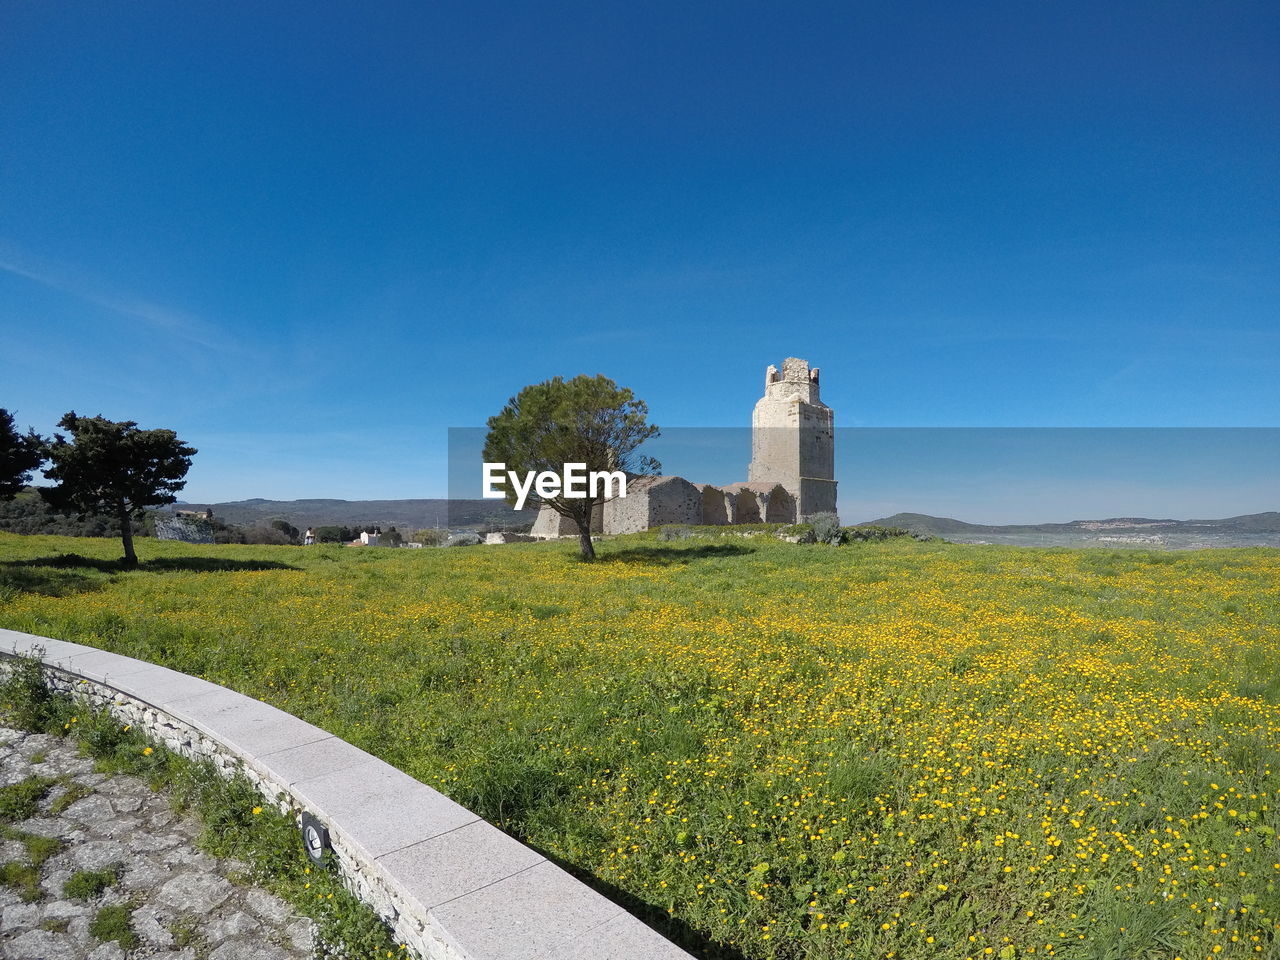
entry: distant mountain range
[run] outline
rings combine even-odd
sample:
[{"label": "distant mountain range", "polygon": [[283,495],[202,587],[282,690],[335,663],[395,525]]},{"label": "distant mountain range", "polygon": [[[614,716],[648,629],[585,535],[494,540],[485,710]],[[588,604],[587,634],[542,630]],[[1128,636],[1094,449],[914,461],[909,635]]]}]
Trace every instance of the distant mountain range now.
[{"label": "distant mountain range", "polygon": [[1008,525],[990,525],[974,524],[950,518],[942,518],[912,513],[901,513],[871,522],[877,525],[896,526],[913,532],[942,537],[988,533],[1058,533],[1115,531],[1153,533],[1178,531],[1185,532],[1280,533],[1280,512],[1273,511],[1215,520],[1184,520],[1137,518],[1115,518],[1103,520],[1080,520],[1063,523]]},{"label": "distant mountain range", "polygon": [[[988,525],[913,513],[900,513],[870,522],[903,528],[912,532],[960,542],[980,542],[1037,545],[1146,544],[1181,547],[1216,546],[1280,546],[1280,512],[1276,511],[1221,519],[1193,520],[1118,518],[1038,524]],[[329,525],[368,525],[393,526],[406,531],[432,527],[475,527],[490,523],[531,523],[537,513],[533,510],[513,511],[504,501],[431,499],[375,500],[308,499],[287,501],[254,499],[215,503],[176,503],[171,509],[212,509],[216,517],[230,524],[247,525],[281,518],[298,527]]]},{"label": "distant mountain range", "polygon": [[212,509],[215,517],[227,523],[245,526],[280,518],[299,528],[329,525],[340,526],[394,526],[403,531],[440,527],[470,527],[493,523],[531,523],[537,514],[532,510],[514,511],[502,500],[459,500],[437,499],[375,500],[309,499],[281,501],[256,498],[242,501],[211,503],[174,503],[171,510],[197,510]]},{"label": "distant mountain range", "polygon": [[1136,518],[1114,518],[1102,520],[1080,520],[1062,523],[1004,525],[985,525],[912,513],[900,513],[871,522],[880,525],[900,527],[912,532],[962,542],[981,542],[1035,545],[1146,544],[1188,548],[1214,546],[1280,546],[1280,512],[1273,511],[1213,520],[1187,520]]}]

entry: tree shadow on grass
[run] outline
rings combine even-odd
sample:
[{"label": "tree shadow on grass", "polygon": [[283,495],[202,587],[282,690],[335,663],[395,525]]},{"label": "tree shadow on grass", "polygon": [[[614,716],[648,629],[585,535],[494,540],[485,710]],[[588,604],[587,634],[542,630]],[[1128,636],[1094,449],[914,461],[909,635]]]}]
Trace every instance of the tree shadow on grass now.
[{"label": "tree shadow on grass", "polygon": [[71,552],[52,556],[0,562],[0,576],[19,571],[61,571],[81,569],[110,574],[135,571],[148,572],[232,572],[278,570],[300,570],[300,567],[276,561],[193,556],[179,557],[159,557],[142,561],[136,566],[129,566],[121,559],[106,559],[86,557]]},{"label": "tree shadow on grass", "polygon": [[596,559],[596,563],[621,563],[655,565],[659,566],[684,565],[700,560],[730,557],[746,555],[755,552],[750,547],[733,544],[706,544],[688,548],[676,547],[634,547],[616,551],[598,553]]},{"label": "tree shadow on grass", "polygon": [[9,562],[0,564],[0,601],[5,600],[5,594],[36,594],[52,597],[62,597],[101,589],[108,581],[102,578],[94,578],[78,572],[60,569],[18,566]]},{"label": "tree shadow on grass", "polygon": [[197,557],[176,557],[174,558],[154,558],[141,563],[139,569],[146,571],[230,572],[283,570],[298,571],[303,568],[294,565],[276,561],[256,560],[239,560],[227,558]]}]

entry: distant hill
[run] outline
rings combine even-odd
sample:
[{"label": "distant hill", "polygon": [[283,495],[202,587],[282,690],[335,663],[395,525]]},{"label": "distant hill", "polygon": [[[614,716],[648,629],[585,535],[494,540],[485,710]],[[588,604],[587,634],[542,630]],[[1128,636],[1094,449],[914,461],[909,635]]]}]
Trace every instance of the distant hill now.
[{"label": "distant hill", "polygon": [[212,509],[215,517],[227,523],[245,526],[282,518],[298,528],[327,525],[344,526],[376,525],[385,527],[394,526],[403,531],[437,527],[472,527],[492,523],[531,523],[537,514],[532,510],[515,511],[501,500],[459,500],[435,499],[373,500],[311,499],[280,501],[256,498],[242,501],[211,503],[174,503],[171,509],[194,510]]},{"label": "distant hill", "polygon": [[879,525],[902,527],[914,533],[963,541],[1018,542],[1030,537],[1070,545],[1078,543],[1163,543],[1182,546],[1245,545],[1280,545],[1280,512],[1271,512],[1210,520],[1184,520],[1141,518],[1113,518],[1101,520],[1080,520],[1062,523],[1007,525],[984,525],[914,513],[901,513],[869,522]]},{"label": "distant hill", "polygon": [[[479,526],[492,522],[531,523],[537,514],[532,510],[514,511],[502,501],[433,499],[375,500],[308,499],[287,501],[256,499],[214,503],[175,503],[171,509],[212,509],[217,519],[242,526],[281,518],[298,527],[329,525],[383,525],[409,530],[438,526]],[[1138,518],[1117,518],[1039,524],[987,525],[914,513],[901,513],[868,522],[902,528],[918,534],[961,540],[1039,535],[1043,537],[1063,538],[1063,542],[1080,540],[1106,542],[1136,538],[1147,540],[1172,535],[1180,537],[1197,536],[1216,541],[1225,538],[1280,538],[1280,512],[1274,511],[1221,519],[1193,520]]]}]

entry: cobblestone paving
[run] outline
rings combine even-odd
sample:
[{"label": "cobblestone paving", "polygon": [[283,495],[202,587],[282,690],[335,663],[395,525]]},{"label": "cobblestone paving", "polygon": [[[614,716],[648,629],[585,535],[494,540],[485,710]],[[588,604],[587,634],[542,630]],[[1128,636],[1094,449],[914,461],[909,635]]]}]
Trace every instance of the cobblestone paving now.
[{"label": "cobblestone paving", "polygon": [[[0,884],[0,960],[142,960],[290,960],[311,957],[312,921],[296,917],[285,903],[262,890],[234,884],[229,878],[245,865],[212,857],[196,849],[197,824],[173,812],[166,800],[133,776],[96,774],[92,760],[79,756],[75,744],[53,736],[27,734],[0,727],[0,786],[12,785],[34,775],[61,780],[40,803],[37,816],[12,825],[17,831],[61,840],[63,849],[43,863],[39,871],[39,898],[26,903],[19,889]],[[101,941],[89,929],[101,908],[128,903],[138,943],[127,952],[114,940]],[[84,901],[64,894],[64,885],[78,871],[107,869],[119,865],[119,880],[99,895]],[[26,844],[0,837],[0,863],[30,863]],[[70,788],[86,794],[55,814],[58,801]]]}]

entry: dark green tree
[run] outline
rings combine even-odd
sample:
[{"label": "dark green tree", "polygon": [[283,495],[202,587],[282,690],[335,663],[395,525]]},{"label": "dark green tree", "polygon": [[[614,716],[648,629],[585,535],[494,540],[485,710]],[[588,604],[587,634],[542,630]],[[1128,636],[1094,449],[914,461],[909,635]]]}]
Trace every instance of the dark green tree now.
[{"label": "dark green tree", "polygon": [[57,433],[47,451],[51,465],[44,475],[57,484],[51,488],[41,488],[41,494],[56,509],[81,515],[104,514],[116,517],[121,525],[125,565],[137,565],[130,521],[139,516],[145,507],[175,502],[175,493],[183,488],[195,449],[182,443],[171,429],[139,430],[135,421],[114,422],[101,417],[81,417],[71,411],[60,420],[58,426],[69,432],[71,440]]},{"label": "dark green tree", "polygon": [[25,435],[19,433],[12,415],[6,409],[0,408],[0,500],[12,500],[30,481],[32,472],[46,459],[45,454],[46,441],[30,429]]},{"label": "dark green tree", "polygon": [[273,529],[282,533],[289,543],[295,544],[299,543],[301,538],[298,528],[289,523],[287,520],[277,518],[270,521],[270,525]]},{"label": "dark green tree", "polygon": [[[655,474],[662,468],[655,459],[637,454],[642,442],[659,434],[659,429],[647,422],[647,405],[608,377],[580,375],[567,381],[560,377],[525,387],[517,396],[511,398],[498,415],[489,418],[484,461],[505,463],[507,470],[521,473],[551,471],[562,473],[565,463],[583,463],[587,471],[621,471],[630,476]],[[595,556],[590,532],[592,513],[605,497],[591,496],[589,487],[587,498],[550,497],[542,498],[531,492],[530,502],[547,506],[575,523],[579,532],[582,559],[591,561]],[[508,483],[506,500],[514,505],[517,496]]]}]

